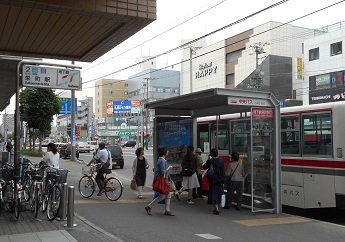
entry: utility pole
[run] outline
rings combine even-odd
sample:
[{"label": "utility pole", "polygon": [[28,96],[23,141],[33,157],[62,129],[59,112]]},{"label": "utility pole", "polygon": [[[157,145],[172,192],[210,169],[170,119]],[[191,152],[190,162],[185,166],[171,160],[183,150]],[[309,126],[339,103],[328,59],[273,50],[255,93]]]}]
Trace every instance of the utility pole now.
[{"label": "utility pole", "polygon": [[[75,133],[76,135],[75,122],[75,90],[71,90],[71,134],[72,138],[71,155],[71,160],[75,161],[76,155],[76,140]],[[74,61],[72,61],[72,65],[74,65]]]},{"label": "utility pole", "polygon": [[[143,147],[147,149],[145,150],[148,150],[148,116],[148,111],[149,110],[145,109],[145,135],[144,132],[144,127],[142,127],[142,135]],[[146,80],[146,93],[145,104],[149,102],[149,81],[156,80],[159,78],[142,78]],[[143,106],[144,108],[144,105]],[[142,124],[143,126],[143,123]]]},{"label": "utility pole", "polygon": [[260,72],[259,67],[258,61],[259,59],[259,54],[261,54],[265,53],[263,47],[266,43],[258,43],[260,44],[255,44],[250,47],[254,48],[254,49],[256,57],[256,68],[254,74],[254,76],[250,78],[250,82],[248,85],[248,87],[253,89],[256,91],[260,90],[262,88],[263,84],[263,78]]},{"label": "utility pole", "polygon": [[193,91],[193,73],[192,68],[193,70],[192,61],[192,57],[193,53],[195,56],[196,52],[196,48],[193,46],[189,46],[189,48],[190,52],[189,50],[190,57],[189,55],[190,59],[190,93],[194,92]]}]

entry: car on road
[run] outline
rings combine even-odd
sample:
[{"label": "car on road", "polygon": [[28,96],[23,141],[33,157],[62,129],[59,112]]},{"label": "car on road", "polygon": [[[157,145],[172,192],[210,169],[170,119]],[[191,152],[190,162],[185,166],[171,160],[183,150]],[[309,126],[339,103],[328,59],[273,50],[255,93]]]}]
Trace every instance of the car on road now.
[{"label": "car on road", "polygon": [[68,143],[54,143],[57,148],[59,153],[60,153],[61,148],[62,148]]},{"label": "car on road", "polygon": [[128,141],[121,146],[123,147],[132,147],[132,148],[136,146],[136,141]]},{"label": "car on road", "polygon": [[110,146],[106,146],[106,149],[110,152],[112,159],[112,168],[114,169],[115,166],[119,166],[122,170],[124,166],[124,160],[123,153],[122,149],[120,145],[112,145]]},{"label": "car on road", "polygon": [[[71,146],[70,142],[69,144],[66,144],[62,147],[61,148],[59,154],[60,152],[60,157],[63,158],[68,159],[66,158],[71,157],[72,144]],[[79,147],[80,146],[76,145],[76,158],[79,158]]]},{"label": "car on road", "polygon": [[80,153],[86,153],[84,152],[90,153],[91,149],[92,151],[91,145],[86,142],[78,142],[79,150]]}]

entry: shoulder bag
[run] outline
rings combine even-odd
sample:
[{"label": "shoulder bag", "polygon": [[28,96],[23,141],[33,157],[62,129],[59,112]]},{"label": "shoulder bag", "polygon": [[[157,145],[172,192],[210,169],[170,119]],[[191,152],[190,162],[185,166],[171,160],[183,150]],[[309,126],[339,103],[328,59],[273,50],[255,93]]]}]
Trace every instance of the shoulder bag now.
[{"label": "shoulder bag", "polygon": [[108,152],[108,158],[106,162],[102,165],[102,170],[103,172],[107,172],[110,166],[110,162],[109,151]]},{"label": "shoulder bag", "polygon": [[153,186],[153,190],[161,194],[165,194],[165,195],[169,194],[169,188],[167,180],[163,175],[159,175],[154,178],[152,188]]}]

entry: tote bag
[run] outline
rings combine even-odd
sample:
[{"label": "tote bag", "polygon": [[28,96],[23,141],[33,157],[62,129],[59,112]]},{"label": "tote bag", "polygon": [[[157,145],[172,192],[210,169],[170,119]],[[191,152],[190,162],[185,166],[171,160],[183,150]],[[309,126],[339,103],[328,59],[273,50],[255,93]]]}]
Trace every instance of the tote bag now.
[{"label": "tote bag", "polygon": [[165,194],[165,195],[169,194],[169,188],[167,180],[161,175],[162,176],[157,176],[154,178],[153,185],[153,190],[160,193],[161,194]]}]

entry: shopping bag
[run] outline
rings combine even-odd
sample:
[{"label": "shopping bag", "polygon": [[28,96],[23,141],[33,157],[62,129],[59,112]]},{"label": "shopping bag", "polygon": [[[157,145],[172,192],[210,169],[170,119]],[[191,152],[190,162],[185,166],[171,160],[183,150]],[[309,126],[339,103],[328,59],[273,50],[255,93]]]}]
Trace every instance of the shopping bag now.
[{"label": "shopping bag", "polygon": [[225,206],[226,196],[224,193],[221,195],[221,198],[220,207],[224,207]]},{"label": "shopping bag", "polygon": [[170,176],[168,177],[169,181],[168,183],[169,185],[169,191],[172,192],[176,191],[176,187],[174,182]]},{"label": "shopping bag", "polygon": [[[158,202],[158,204],[165,204],[166,196],[164,196],[164,199]],[[153,199],[154,199],[159,196],[159,193],[154,191],[154,195]]]},{"label": "shopping bag", "polygon": [[135,177],[133,177],[133,179],[131,181],[130,187],[132,190],[136,190],[137,189],[137,185]]},{"label": "shopping bag", "polygon": [[152,186],[154,191],[159,192],[161,194],[165,194],[165,195],[169,194],[168,184],[167,179],[163,178],[165,177],[161,175],[162,176],[156,176],[154,179],[153,184]]}]

